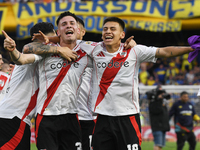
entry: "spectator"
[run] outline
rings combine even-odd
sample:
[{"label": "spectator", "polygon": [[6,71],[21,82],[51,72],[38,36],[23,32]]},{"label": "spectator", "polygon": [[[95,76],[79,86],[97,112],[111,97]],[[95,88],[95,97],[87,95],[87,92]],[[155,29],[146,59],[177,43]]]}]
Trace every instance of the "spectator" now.
[{"label": "spectator", "polygon": [[156,83],[156,81],[155,81],[153,76],[150,76],[147,80],[147,81],[146,85],[150,85],[149,86],[157,84]]},{"label": "spectator", "polygon": [[183,91],[180,95],[180,100],[174,103],[170,110],[169,114],[170,118],[173,116],[174,116],[175,131],[177,136],[177,150],[182,150],[183,147],[185,143],[187,140],[190,146],[189,150],[195,150],[196,143],[196,139],[193,130],[193,120],[197,121],[199,124],[200,119],[198,115],[196,113],[194,107],[190,101],[189,103],[189,97],[187,92]]},{"label": "spectator", "polygon": [[169,62],[169,66],[167,70],[166,71],[166,78],[167,78],[171,75],[173,76],[171,77],[175,77],[179,72],[179,69],[175,66],[175,62],[171,62],[170,64]]},{"label": "spectator", "polygon": [[184,54],[183,57],[181,70],[183,71],[187,70],[185,71],[188,71],[192,69],[192,64],[188,62],[188,54]]},{"label": "spectator", "polygon": [[140,69],[139,77],[141,81],[145,86],[146,84],[149,73],[147,71],[146,63],[142,63],[141,66],[141,71]]},{"label": "spectator", "polygon": [[175,85],[175,77],[172,76],[174,75],[168,75],[170,76],[166,78],[166,85]]},{"label": "spectator", "polygon": [[195,75],[194,77],[194,72],[195,71],[191,70],[187,73],[186,74],[187,84],[192,85],[194,80]]},{"label": "spectator", "polygon": [[155,76],[157,76],[159,80],[162,84],[165,84],[165,79],[166,69],[165,69],[163,64],[160,64],[158,68],[156,68],[154,72],[155,72]]}]

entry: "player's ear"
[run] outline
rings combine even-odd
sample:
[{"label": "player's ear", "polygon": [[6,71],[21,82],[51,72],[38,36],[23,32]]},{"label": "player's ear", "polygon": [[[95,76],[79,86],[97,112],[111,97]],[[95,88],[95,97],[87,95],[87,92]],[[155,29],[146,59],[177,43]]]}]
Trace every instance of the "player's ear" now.
[{"label": "player's ear", "polygon": [[61,37],[60,36],[60,33],[58,29],[57,31],[57,36]]},{"label": "player's ear", "polygon": [[86,32],[86,30],[84,28],[82,31],[82,36],[84,36]]},{"label": "player's ear", "polygon": [[125,37],[125,33],[126,32],[122,31],[120,37],[120,39],[124,39]]},{"label": "player's ear", "polygon": [[78,26],[77,30],[77,34],[80,34],[80,28]]}]

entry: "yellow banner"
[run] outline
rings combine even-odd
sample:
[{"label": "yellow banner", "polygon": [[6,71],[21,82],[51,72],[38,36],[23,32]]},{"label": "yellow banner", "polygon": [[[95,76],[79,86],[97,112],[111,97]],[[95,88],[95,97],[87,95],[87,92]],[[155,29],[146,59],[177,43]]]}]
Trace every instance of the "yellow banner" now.
[{"label": "yellow banner", "polygon": [[200,15],[200,0],[191,0],[183,1],[179,0],[175,0],[171,2],[169,9],[169,18],[177,19],[177,18],[181,19],[179,18],[183,18],[187,19],[190,18],[199,17]]},{"label": "yellow banner", "polygon": [[51,3],[36,3],[32,2],[26,3],[17,3],[13,6],[15,17],[19,20],[24,19],[48,17],[53,16],[57,16],[62,12],[66,11],[70,11],[76,14],[76,15],[101,16],[117,16],[121,15],[130,16],[146,16],[162,18],[166,18],[168,17],[168,13],[169,1],[149,1],[145,2],[139,1],[122,1],[124,2],[116,1],[100,1],[96,2],[88,1],[89,2],[74,3],[76,2],[62,3],[53,2]]},{"label": "yellow banner", "polygon": [[[24,38],[29,37],[29,29],[36,23],[43,21],[52,22],[56,29],[56,20],[60,13],[66,11],[70,11],[82,18],[85,23],[85,29],[89,32],[101,33],[104,19],[109,16],[117,16],[124,20],[127,28],[144,30],[154,32],[172,32],[181,31],[182,27],[186,28],[192,26],[197,28],[200,23],[197,17],[200,16],[200,0],[180,1],[154,1],[148,0],[150,1],[104,1],[92,2],[92,1],[77,3],[73,2],[65,3],[59,3],[55,2],[49,3],[36,3],[32,2],[24,3],[16,3],[12,6],[13,10],[14,18],[16,19],[17,33],[17,38]],[[192,18],[196,19],[191,22],[188,21]],[[181,18],[185,18],[181,20]]]},{"label": "yellow banner", "polygon": [[0,35],[1,34],[3,33],[1,31],[4,30],[4,24],[5,18],[7,11],[7,7],[0,7]]}]

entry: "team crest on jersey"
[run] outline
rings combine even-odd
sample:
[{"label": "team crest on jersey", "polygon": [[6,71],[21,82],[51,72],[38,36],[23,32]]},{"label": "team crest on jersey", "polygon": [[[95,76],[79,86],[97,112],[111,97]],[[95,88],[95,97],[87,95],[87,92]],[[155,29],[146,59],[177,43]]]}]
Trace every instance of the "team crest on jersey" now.
[{"label": "team crest on jersey", "polygon": [[88,45],[96,46],[98,44],[96,42],[86,41],[85,44],[90,44]]},{"label": "team crest on jersey", "polygon": [[84,42],[87,44],[91,44],[93,42],[88,41]]},{"label": "team crest on jersey", "polygon": [[192,109],[192,105],[189,105],[189,108]]},{"label": "team crest on jersey", "polygon": [[123,57],[126,57],[127,53],[128,52],[123,51],[123,53],[122,51],[120,55]]}]

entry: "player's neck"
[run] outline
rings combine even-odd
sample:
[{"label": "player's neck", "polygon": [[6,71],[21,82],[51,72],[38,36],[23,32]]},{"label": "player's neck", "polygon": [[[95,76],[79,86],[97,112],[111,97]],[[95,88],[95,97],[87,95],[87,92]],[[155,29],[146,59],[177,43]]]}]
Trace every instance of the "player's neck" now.
[{"label": "player's neck", "polygon": [[63,47],[67,47],[72,50],[76,45],[76,41],[68,41],[64,42],[60,42],[60,46]]},{"label": "player's neck", "polygon": [[115,44],[117,45],[106,45],[106,50],[110,53],[115,53],[117,50],[118,52],[118,50],[120,46],[120,44]]}]

